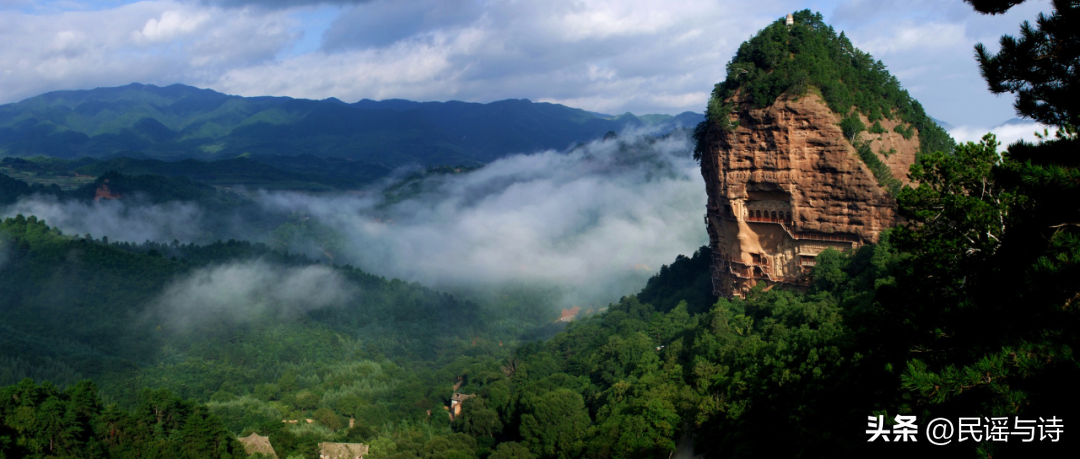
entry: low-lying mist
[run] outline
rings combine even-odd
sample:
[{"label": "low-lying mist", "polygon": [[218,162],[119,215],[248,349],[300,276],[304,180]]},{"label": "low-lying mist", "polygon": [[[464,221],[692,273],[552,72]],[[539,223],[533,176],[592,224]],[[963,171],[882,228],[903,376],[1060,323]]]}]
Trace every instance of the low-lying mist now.
[{"label": "low-lying mist", "polygon": [[324,265],[311,265],[299,267],[283,267],[259,260],[213,266],[197,270],[174,281],[164,290],[151,313],[150,319],[170,330],[182,332],[212,322],[217,324],[236,325],[267,317],[286,318],[317,309],[342,306],[355,299],[357,291],[338,271]]},{"label": "low-lying mist", "polygon": [[388,206],[381,198],[343,196],[328,198],[292,193],[264,193],[259,199],[269,210],[302,213],[338,231],[346,241],[339,261],[347,261],[375,273],[416,281],[439,288],[450,289],[523,282],[559,286],[569,295],[567,302],[605,303],[639,290],[663,263],[669,263],[679,254],[689,254],[708,240],[701,218],[706,199],[698,167],[690,155],[691,145],[684,134],[657,140],[643,137],[593,142],[566,153],[552,151],[508,157],[470,173],[429,176],[414,194]]},{"label": "low-lying mist", "polygon": [[[206,221],[236,216],[214,216],[193,202],[157,204],[136,201],[64,202],[42,197],[27,198],[1,211],[2,215],[36,215],[68,234],[88,233],[115,241],[202,242],[235,237],[281,246],[326,261],[353,265],[373,274],[415,281],[440,289],[482,291],[504,284],[557,288],[565,294],[561,306],[594,304],[601,305],[640,290],[661,265],[673,261],[678,254],[689,254],[708,240],[701,216],[707,199],[697,164],[691,157],[691,142],[685,132],[678,131],[662,138],[628,134],[582,145],[565,152],[549,151],[507,157],[475,170],[459,173],[427,174],[400,181],[389,181],[359,194],[313,195],[296,192],[257,192],[253,198],[265,212],[293,226],[272,231],[240,221],[214,227]],[[264,264],[243,268],[234,266],[215,268],[214,275],[254,274],[256,269],[270,269],[274,284],[287,283],[297,272],[282,272]],[[194,286],[213,291],[217,281],[211,276],[182,282],[169,293],[178,295]],[[211,311],[220,303],[212,295],[202,299]],[[247,292],[233,299],[249,301]]]},{"label": "low-lying mist", "polygon": [[50,195],[36,195],[22,199],[0,212],[0,216],[9,217],[17,214],[32,215],[44,220],[51,226],[59,228],[66,234],[90,234],[97,239],[103,236],[116,241],[141,242],[145,241],[168,242],[175,240],[186,242],[204,241],[206,232],[203,224],[204,212],[195,202],[171,202],[160,204],[151,204],[142,200],[106,200],[87,202],[72,200],[62,200]]}]

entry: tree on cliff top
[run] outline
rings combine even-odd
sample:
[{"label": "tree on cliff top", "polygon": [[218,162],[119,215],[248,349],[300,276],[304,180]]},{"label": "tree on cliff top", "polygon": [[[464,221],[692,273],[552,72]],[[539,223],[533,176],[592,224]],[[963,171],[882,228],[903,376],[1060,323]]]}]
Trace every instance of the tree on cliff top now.
[{"label": "tree on cliff top", "polygon": [[[980,43],[975,48],[981,72],[991,91],[996,94],[1008,92],[1017,94],[1014,106],[1019,115],[1051,126],[1080,125],[1080,71],[1080,30],[1075,25],[1080,16],[1080,2],[1073,0],[1053,0],[1054,12],[1049,16],[1040,13],[1033,28],[1027,21],[1022,23],[1019,38],[1007,35],[1000,39],[1001,50],[993,55]],[[981,13],[999,13],[1024,0],[967,0]]]},{"label": "tree on cliff top", "polygon": [[700,159],[704,134],[712,126],[723,126],[731,110],[730,99],[738,93],[758,107],[768,106],[784,93],[804,94],[812,87],[818,90],[832,111],[844,118],[858,110],[872,123],[883,118],[897,118],[919,130],[921,152],[952,151],[954,143],[947,133],[926,115],[921,105],[902,88],[898,80],[887,71],[884,64],[854,47],[842,32],[838,36],[833,28],[824,23],[820,14],[804,10],[794,14],[794,23],[790,28],[782,18],[758,32],[756,36],[743,43],[727,67],[727,78],[715,86],[706,111],[706,119],[695,132],[700,142],[694,157]]}]

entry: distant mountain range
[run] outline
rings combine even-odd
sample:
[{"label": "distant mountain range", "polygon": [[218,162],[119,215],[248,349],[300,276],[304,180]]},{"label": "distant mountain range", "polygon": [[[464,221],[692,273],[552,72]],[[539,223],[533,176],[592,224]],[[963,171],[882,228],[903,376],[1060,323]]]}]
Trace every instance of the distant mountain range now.
[{"label": "distant mountain range", "polygon": [[953,125],[947,122],[931,117],[931,121],[932,120],[939,126],[947,131],[954,129]]},{"label": "distant mountain range", "polygon": [[310,155],[351,160],[388,167],[410,164],[431,165],[468,165],[485,163],[513,153],[565,148],[630,128],[646,128],[663,132],[682,127],[694,127],[704,115],[688,112],[677,115],[603,115],[561,105],[520,100],[505,100],[485,104],[460,102],[417,102],[405,100],[361,101],[351,104],[335,99],[313,100],[278,97],[238,97],[178,84],[165,87],[132,83],[121,87],[51,92],[16,103],[0,105],[0,156],[26,157],[40,155],[63,158],[128,156],[137,158],[170,160],[191,159],[213,160],[247,156],[289,156]]}]

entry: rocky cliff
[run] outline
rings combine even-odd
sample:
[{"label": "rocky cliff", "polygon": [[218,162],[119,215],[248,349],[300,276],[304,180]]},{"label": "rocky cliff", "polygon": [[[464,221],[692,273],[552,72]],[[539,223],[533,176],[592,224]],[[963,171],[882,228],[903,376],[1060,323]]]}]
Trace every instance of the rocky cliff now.
[{"label": "rocky cliff", "polygon": [[[737,97],[727,101],[734,109],[731,115],[732,128],[711,127],[704,134],[700,167],[709,192],[706,219],[713,256],[713,282],[716,295],[743,296],[760,280],[772,284],[805,285],[816,255],[827,248],[849,250],[877,239],[880,232],[896,223],[895,202],[885,186],[881,185],[840,127],[841,117],[834,113],[814,90],[800,97],[785,94],[763,109]],[[884,119],[880,133],[860,132],[853,143],[866,143],[896,179],[907,182],[907,170],[920,148],[917,129],[906,138],[892,128],[903,121]]]},{"label": "rocky cliff", "polygon": [[877,240],[881,231],[897,223],[894,194],[909,181],[907,173],[919,152],[952,151],[955,143],[924,111],[880,61],[854,47],[850,40],[823,22],[822,16],[804,9],[774,22],[743,43],[727,66],[727,78],[715,86],[706,111],[706,119],[695,129],[695,158],[699,158],[709,197],[706,219],[712,251],[714,292],[721,296],[743,296],[759,282],[805,286],[818,254],[830,247],[846,251]]}]

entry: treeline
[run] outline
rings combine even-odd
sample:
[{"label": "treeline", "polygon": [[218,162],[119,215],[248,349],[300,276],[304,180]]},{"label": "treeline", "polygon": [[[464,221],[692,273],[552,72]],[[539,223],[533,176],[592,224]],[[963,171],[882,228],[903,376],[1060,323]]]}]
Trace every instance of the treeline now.
[{"label": "treeline", "polygon": [[166,390],[140,392],[135,410],[125,411],[114,405],[105,406],[98,395],[96,386],[90,381],[84,381],[62,390],[48,383],[38,385],[28,379],[16,385],[0,388],[0,458],[45,457],[142,458],[222,458],[247,457],[242,446],[215,415],[210,414],[205,406],[180,399]]},{"label": "treeline", "polygon": [[109,199],[121,197],[142,198],[154,203],[174,201],[187,201],[194,202],[213,210],[236,210],[247,201],[238,195],[221,192],[208,185],[183,177],[167,177],[159,175],[126,175],[112,170],[102,174],[93,182],[71,190],[62,190],[58,185],[49,185],[31,184],[0,174],[0,205],[14,204],[19,198],[36,194],[56,197],[58,199],[71,199],[85,201],[93,200],[97,197],[99,190],[109,192]]}]

